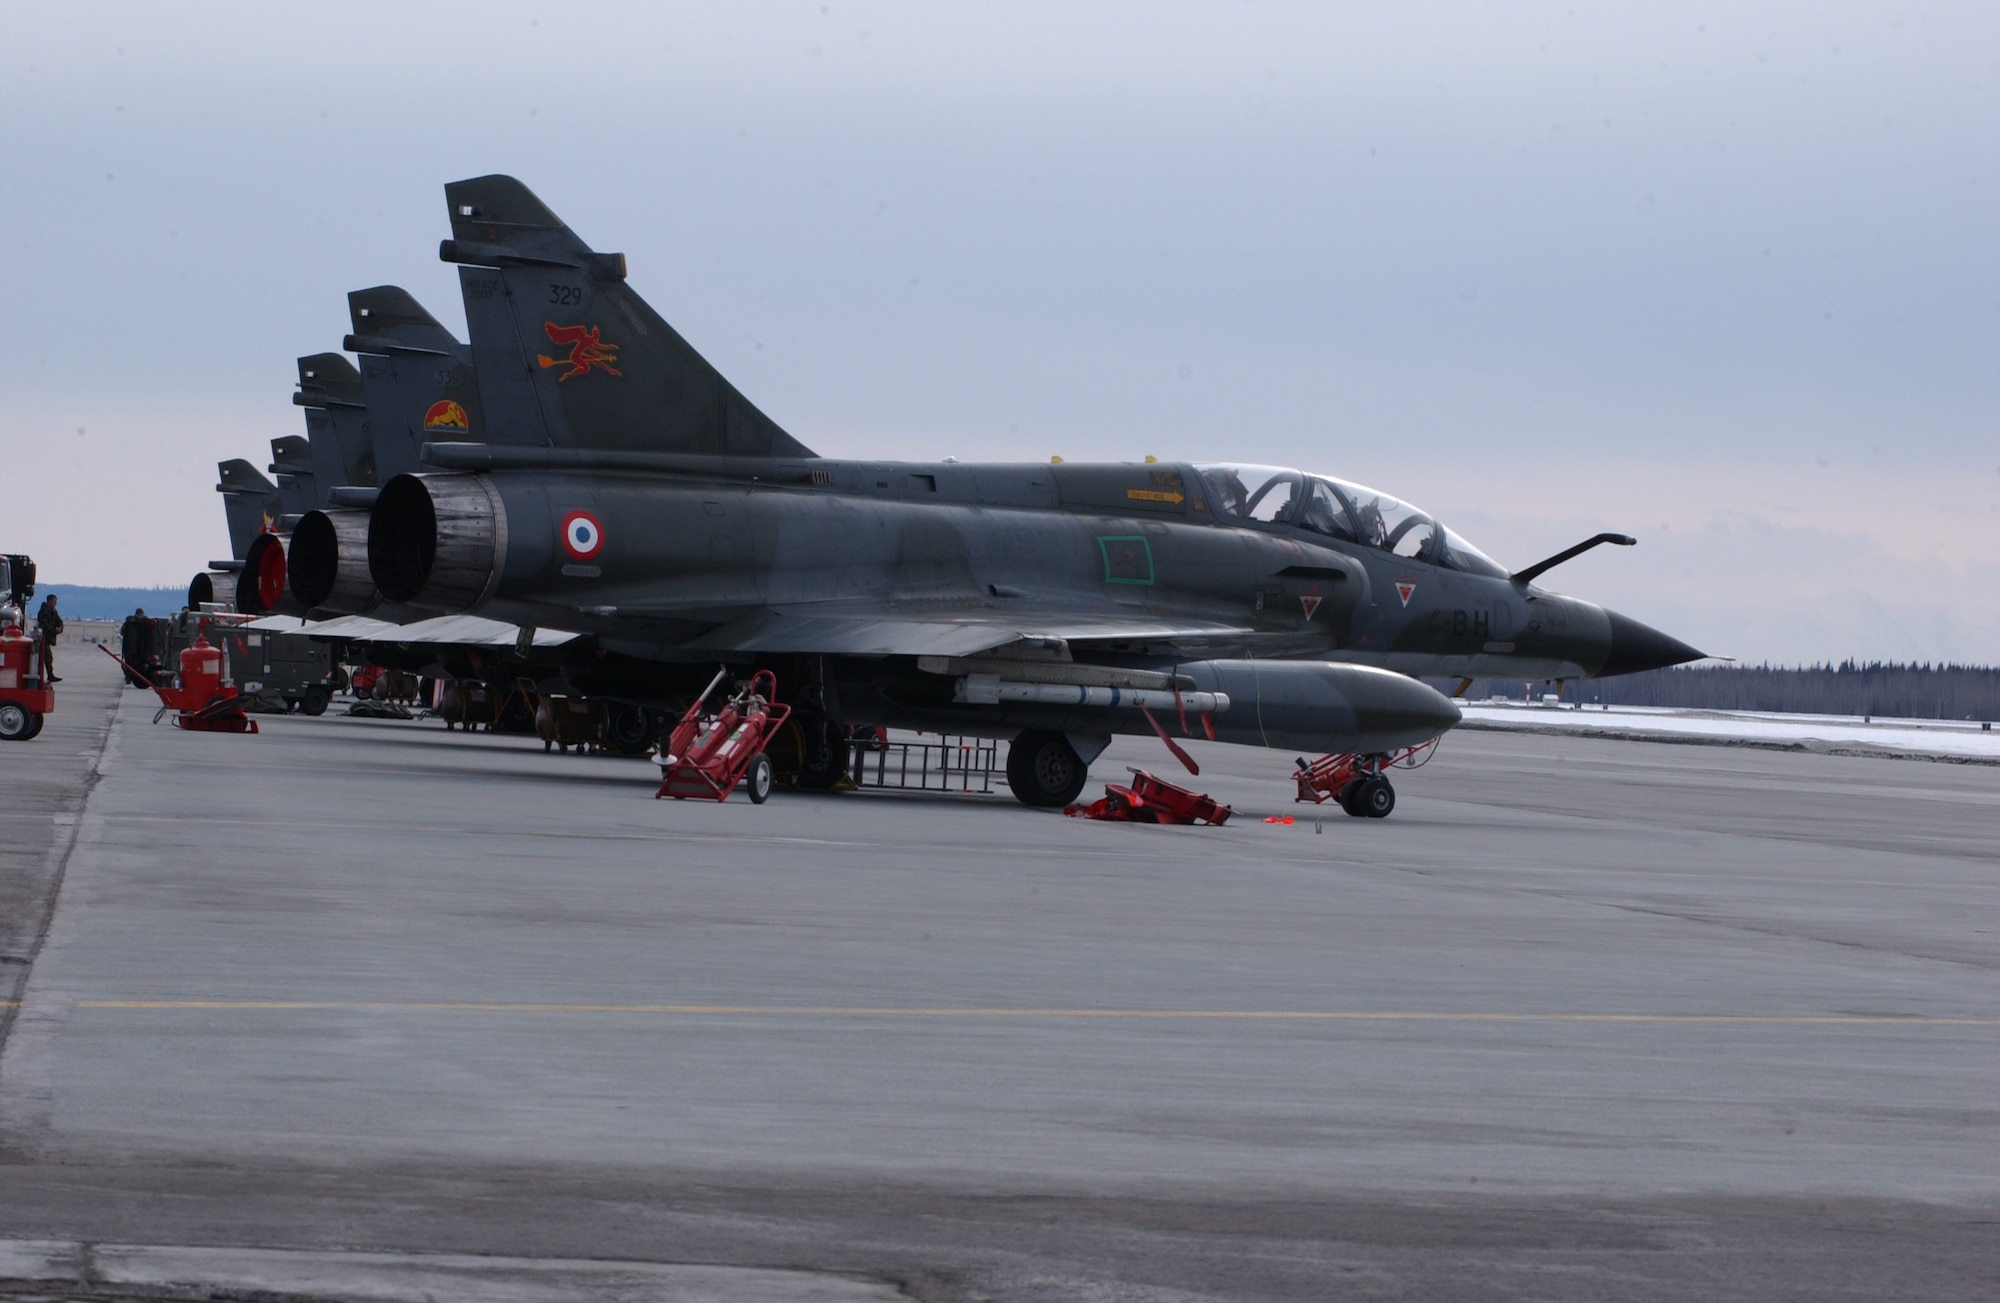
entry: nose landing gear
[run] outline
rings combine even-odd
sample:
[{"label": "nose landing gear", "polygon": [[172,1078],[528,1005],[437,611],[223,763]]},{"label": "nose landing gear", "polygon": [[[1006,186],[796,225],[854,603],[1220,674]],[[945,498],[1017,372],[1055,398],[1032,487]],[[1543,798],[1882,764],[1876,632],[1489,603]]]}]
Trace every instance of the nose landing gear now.
[{"label": "nose landing gear", "polygon": [[1350,783],[1335,799],[1349,816],[1358,817],[1384,818],[1393,811],[1396,799],[1394,790],[1387,778],[1377,775]]},{"label": "nose landing gear", "polygon": [[1385,818],[1395,809],[1396,795],[1386,773],[1391,768],[1416,768],[1427,762],[1439,739],[1434,738],[1424,743],[1393,752],[1372,754],[1328,753],[1309,763],[1303,756],[1296,759],[1297,801],[1319,804],[1332,799],[1351,817]]}]

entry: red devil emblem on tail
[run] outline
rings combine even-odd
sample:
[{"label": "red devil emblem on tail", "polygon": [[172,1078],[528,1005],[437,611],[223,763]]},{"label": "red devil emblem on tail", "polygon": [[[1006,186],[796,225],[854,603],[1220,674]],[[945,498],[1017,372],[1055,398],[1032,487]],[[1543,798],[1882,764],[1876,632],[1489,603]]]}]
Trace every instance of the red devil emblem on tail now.
[{"label": "red devil emblem on tail", "polygon": [[618,345],[601,342],[599,328],[595,326],[560,326],[545,321],[544,332],[554,344],[571,346],[567,358],[557,358],[538,354],[537,359],[542,369],[565,365],[569,368],[558,376],[560,382],[585,374],[594,368],[615,376],[623,375],[612,363],[616,362]]}]

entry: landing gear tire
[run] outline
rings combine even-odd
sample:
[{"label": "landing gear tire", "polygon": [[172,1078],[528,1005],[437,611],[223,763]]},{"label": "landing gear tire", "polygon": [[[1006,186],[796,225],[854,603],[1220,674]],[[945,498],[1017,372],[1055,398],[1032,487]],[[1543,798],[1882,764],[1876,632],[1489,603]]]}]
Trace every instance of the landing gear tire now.
[{"label": "landing gear tire", "polygon": [[330,694],[324,686],[315,685],[307,688],[299,703],[300,710],[307,716],[318,716],[324,714],[330,702]]},{"label": "landing gear tire", "polygon": [[494,724],[490,726],[490,730],[506,734],[531,734],[536,732],[535,711],[524,695],[514,691],[507,696]]},{"label": "landing gear tire", "polygon": [[1387,779],[1377,776],[1365,780],[1356,786],[1353,799],[1356,809],[1350,812],[1378,819],[1387,817],[1394,809],[1396,801],[1395,791]]},{"label": "landing gear tire", "polygon": [[760,752],[752,758],[745,781],[748,796],[752,803],[761,805],[769,799],[773,786],[773,766],[768,756]]},{"label": "landing gear tire", "polygon": [[844,727],[825,720],[815,721],[807,720],[801,726],[800,757],[796,780],[799,789],[821,791],[833,789],[848,773],[850,748],[848,730]]},{"label": "landing gear tire", "polygon": [[644,756],[653,744],[655,728],[653,717],[644,707],[628,704],[614,704],[610,711],[605,740],[609,749],[620,755],[631,757]]},{"label": "landing gear tire", "polygon": [[1349,816],[1358,818],[1366,817],[1366,811],[1357,803],[1357,798],[1362,788],[1368,780],[1363,779],[1351,782],[1339,792],[1336,799],[1342,810]]},{"label": "landing gear tire", "polygon": [[1011,743],[1007,761],[1007,775],[1010,787],[1017,799],[1027,806],[1040,808],[1061,808],[1073,802],[1088,782],[1088,767],[1062,734],[1043,730],[1027,730]]},{"label": "landing gear tire", "polygon": [[26,740],[33,736],[33,715],[17,703],[0,703],[0,739],[5,741]]}]

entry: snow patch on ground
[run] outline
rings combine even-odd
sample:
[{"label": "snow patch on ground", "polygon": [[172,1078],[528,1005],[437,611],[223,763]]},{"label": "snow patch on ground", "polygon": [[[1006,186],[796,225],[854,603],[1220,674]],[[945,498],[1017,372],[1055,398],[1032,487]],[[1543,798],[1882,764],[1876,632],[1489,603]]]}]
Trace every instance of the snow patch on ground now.
[{"label": "snow patch on ground", "polygon": [[2000,764],[2000,731],[1989,731],[1976,721],[1914,720],[1626,706],[1560,705],[1485,702],[1461,704],[1466,728],[1571,733],[1641,739],[1761,746],[1783,746]]}]

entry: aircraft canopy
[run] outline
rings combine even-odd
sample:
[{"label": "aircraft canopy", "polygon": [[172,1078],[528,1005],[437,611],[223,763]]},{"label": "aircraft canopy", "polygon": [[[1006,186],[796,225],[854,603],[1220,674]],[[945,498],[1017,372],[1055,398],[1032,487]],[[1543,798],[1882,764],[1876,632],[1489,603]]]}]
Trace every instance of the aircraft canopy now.
[{"label": "aircraft canopy", "polygon": [[1426,513],[1377,490],[1330,477],[1270,466],[1206,464],[1197,467],[1209,484],[1217,516],[1250,521],[1284,524],[1397,555],[1475,574],[1506,578],[1507,571]]}]

